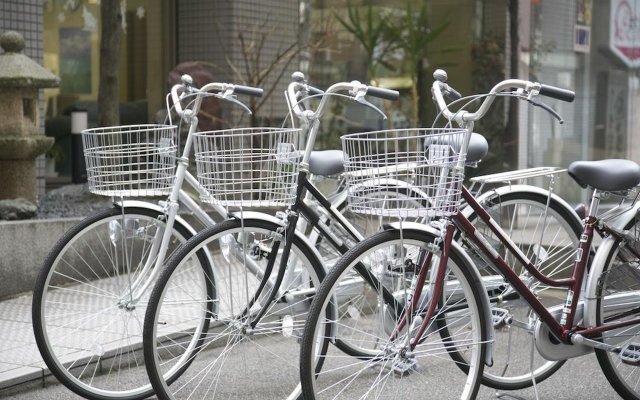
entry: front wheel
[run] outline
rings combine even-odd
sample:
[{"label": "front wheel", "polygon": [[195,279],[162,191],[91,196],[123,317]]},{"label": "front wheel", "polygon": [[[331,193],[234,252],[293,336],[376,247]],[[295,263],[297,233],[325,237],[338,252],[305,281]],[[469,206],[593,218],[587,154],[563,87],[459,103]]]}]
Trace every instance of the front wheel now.
[{"label": "front wheel", "polygon": [[[146,382],[123,378],[128,368],[140,367],[142,363],[142,323],[151,287],[137,299],[132,299],[132,286],[147,280],[155,265],[154,243],[160,240],[165,229],[164,214],[150,208],[128,207],[109,209],[88,217],[65,233],[49,253],[36,281],[32,307],[32,316],[35,339],[44,361],[57,379],[75,393],[89,399],[138,399],[147,397],[153,393],[151,385]],[[180,221],[175,221],[167,251],[168,256],[193,235]],[[200,256],[198,267],[205,270],[209,268],[206,257]]]},{"label": "front wheel", "polygon": [[[177,399],[248,398],[267,392],[274,397],[285,398],[296,388],[298,381],[299,340],[311,301],[324,274],[322,266],[315,254],[299,236],[287,237],[283,235],[279,224],[259,219],[225,221],[201,232],[183,246],[168,262],[152,292],[144,322],[144,353],[148,375],[159,399]],[[194,256],[205,248],[213,258],[213,267],[208,276],[194,266]],[[277,278],[285,240],[291,240],[291,247],[280,285]]]},{"label": "front wheel", "polygon": [[[479,300],[483,290],[478,279],[474,280],[471,268],[457,252],[453,252],[448,262],[441,296],[434,298],[432,290],[437,283],[433,278],[439,259],[438,254],[430,253],[435,237],[423,231],[403,230],[390,230],[375,234],[347,252],[325,278],[312,304],[302,340],[300,370],[303,395],[309,399],[354,399],[371,397],[380,399],[475,398],[482,373],[487,335],[484,322],[485,314]],[[409,313],[409,325],[398,324],[409,300],[415,293],[417,272],[427,267],[427,278],[415,310]],[[425,321],[427,328],[422,337],[416,339],[417,328],[422,322],[429,306],[437,300],[435,312],[430,320]],[[462,371],[448,354],[453,351],[465,353],[466,371]],[[444,335],[436,320],[448,328],[448,334]],[[416,341],[415,348],[410,344],[413,337]],[[325,350],[326,343],[336,343]]]}]

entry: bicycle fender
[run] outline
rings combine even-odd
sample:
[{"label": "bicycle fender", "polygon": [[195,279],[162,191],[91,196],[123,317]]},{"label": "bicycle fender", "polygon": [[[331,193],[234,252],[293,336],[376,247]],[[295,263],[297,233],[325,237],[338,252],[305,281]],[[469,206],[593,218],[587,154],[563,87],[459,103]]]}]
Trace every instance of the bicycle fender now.
[{"label": "bicycle fender", "polygon": [[[114,207],[121,208],[133,207],[140,208],[145,208],[153,210],[159,213],[164,213],[164,208],[157,204],[149,202],[137,200],[124,200],[122,201],[117,201],[113,203]],[[197,234],[197,230],[192,227],[188,222],[178,215],[175,216],[175,221],[181,224],[194,236]],[[210,266],[214,266],[214,262],[212,257],[208,250],[205,249],[205,256]]]},{"label": "bicycle fender", "polygon": [[[480,204],[487,199],[491,197],[505,195],[509,193],[515,193],[520,192],[537,194],[539,195],[548,196],[549,191],[545,189],[529,185],[506,185],[488,191],[482,194],[478,197],[476,199]],[[559,196],[554,193],[551,193],[551,198],[574,216],[578,220],[582,220],[580,218],[572,206]],[[466,217],[470,216],[474,211],[467,204],[461,212]]]},{"label": "bicycle fender", "polygon": [[[266,220],[273,223],[284,227],[284,222],[283,220],[272,215],[255,211],[243,211],[242,213],[238,212],[231,213],[230,216],[234,218],[243,219],[257,219]],[[319,252],[317,248],[311,244],[307,237],[297,230],[295,232],[296,237],[302,241],[312,253],[316,257],[316,261],[321,265],[325,265],[322,262],[323,259]]]},{"label": "bicycle fender", "polygon": [[[349,192],[356,192],[360,189],[364,189],[366,191],[370,191],[372,186],[379,188],[385,186],[391,189],[396,188],[403,188],[408,190],[406,191],[411,191],[418,199],[422,199],[429,202],[432,198],[423,191],[419,189],[412,183],[392,178],[378,178],[376,179],[371,179],[363,181],[360,183],[349,188]],[[345,197],[346,199],[346,192]]]},{"label": "bicycle fender", "polygon": [[[112,204],[116,207],[119,208],[125,207],[124,208],[132,207],[152,209],[153,210],[160,213],[164,213],[164,209],[160,205],[153,203],[144,201],[136,200],[124,200],[122,201],[117,201]],[[185,227],[194,236],[197,232],[188,222],[178,215],[174,218]]]},{"label": "bicycle fender", "polygon": [[[614,250],[616,239],[611,236],[605,238],[598,247],[591,264],[587,280],[586,288],[584,294],[584,325],[588,327],[596,326],[597,292],[597,287],[599,283],[600,277],[605,267],[609,253]],[[620,215],[610,224],[610,226],[622,231],[633,219],[640,210],[640,202],[633,207]]]},{"label": "bicycle fender", "polygon": [[[469,270],[473,276],[473,280],[484,288],[484,285],[478,269],[473,261],[457,242],[452,241],[452,251],[457,253],[469,265],[473,267]],[[492,318],[488,317],[485,320],[486,331],[488,335],[487,342],[487,351],[485,357],[485,364],[489,367],[493,365],[493,353],[494,331]],[[440,232],[431,226],[414,222],[402,222],[401,226],[403,230],[415,230],[439,236]],[[481,304],[487,316],[492,316],[489,298],[486,290],[481,290]],[[385,229],[391,229],[400,230],[400,222],[395,222],[385,225]]]}]

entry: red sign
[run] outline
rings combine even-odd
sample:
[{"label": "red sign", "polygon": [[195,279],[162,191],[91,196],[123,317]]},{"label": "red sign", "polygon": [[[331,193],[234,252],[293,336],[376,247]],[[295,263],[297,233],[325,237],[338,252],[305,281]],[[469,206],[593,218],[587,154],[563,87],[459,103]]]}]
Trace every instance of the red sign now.
[{"label": "red sign", "polygon": [[611,0],[610,35],[610,48],[624,63],[630,67],[635,67],[640,66],[640,0]]}]

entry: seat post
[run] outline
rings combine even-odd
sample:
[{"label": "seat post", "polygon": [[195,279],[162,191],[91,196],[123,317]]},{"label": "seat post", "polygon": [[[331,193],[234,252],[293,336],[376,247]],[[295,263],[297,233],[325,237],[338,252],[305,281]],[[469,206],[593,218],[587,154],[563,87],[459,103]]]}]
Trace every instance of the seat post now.
[{"label": "seat post", "polygon": [[601,195],[601,191],[599,190],[594,188],[593,193],[591,199],[589,210],[587,217],[587,218],[596,217],[597,211],[600,203]]}]

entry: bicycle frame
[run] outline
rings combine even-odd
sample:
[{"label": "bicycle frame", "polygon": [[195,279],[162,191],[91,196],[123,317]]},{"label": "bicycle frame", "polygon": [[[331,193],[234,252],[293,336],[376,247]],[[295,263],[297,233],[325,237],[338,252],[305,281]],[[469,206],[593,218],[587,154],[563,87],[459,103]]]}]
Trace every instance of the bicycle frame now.
[{"label": "bicycle frame", "polygon": [[[640,318],[617,323],[606,324],[596,328],[582,327],[574,323],[576,313],[585,280],[591,246],[598,219],[590,212],[584,225],[584,230],[581,236],[570,278],[558,279],[551,279],[540,273],[530,260],[526,257],[518,247],[467,190],[463,188],[463,196],[468,205],[476,212],[479,217],[491,230],[497,238],[531,275],[541,282],[552,287],[568,289],[560,321],[554,317],[505,261],[463,214],[459,213],[453,216],[450,221],[490,260],[504,278],[512,285],[515,290],[532,308],[553,335],[558,339],[567,344],[572,344],[571,337],[578,334],[587,338],[594,337],[605,331],[640,323]],[[607,232],[615,236],[616,233],[605,228]],[[597,206],[590,209],[594,211]]]}]

